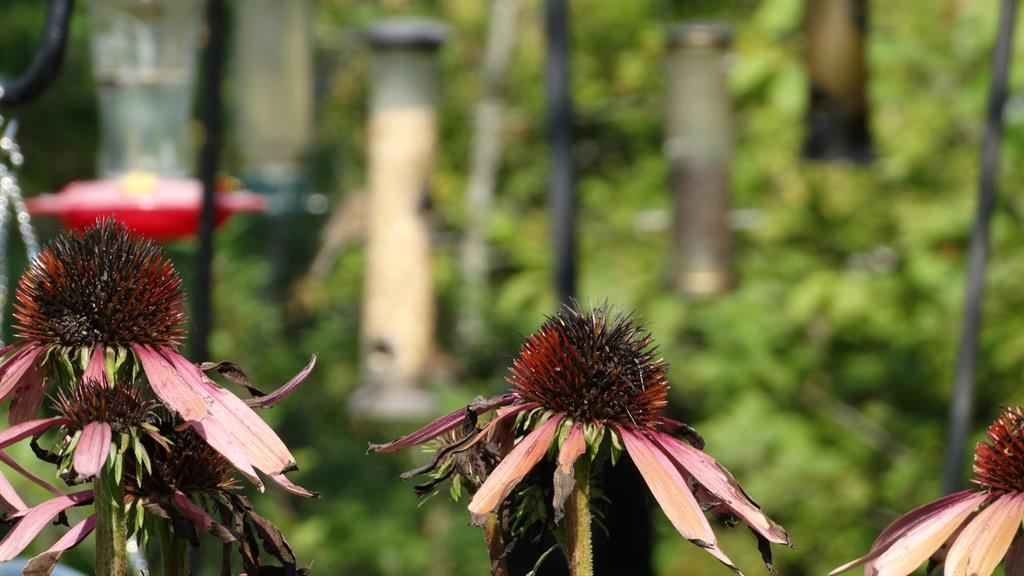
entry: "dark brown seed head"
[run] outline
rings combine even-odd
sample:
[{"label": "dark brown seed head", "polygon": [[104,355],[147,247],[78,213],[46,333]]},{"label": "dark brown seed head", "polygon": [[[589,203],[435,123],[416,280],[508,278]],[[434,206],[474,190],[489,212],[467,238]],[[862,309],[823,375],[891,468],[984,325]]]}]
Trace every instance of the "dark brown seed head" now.
[{"label": "dark brown seed head", "polygon": [[975,483],[988,489],[1018,492],[1024,492],[1024,412],[1019,407],[1005,409],[988,430],[987,434],[989,442],[983,442],[976,445],[974,464]]},{"label": "dark brown seed head", "polygon": [[155,446],[148,450],[153,466],[153,474],[144,480],[144,487],[150,492],[161,494],[169,494],[175,489],[187,493],[237,489],[238,485],[234,467],[222,456],[208,445],[196,432],[190,428],[180,431],[172,431],[164,434],[165,438],[170,441],[170,451]]},{"label": "dark brown seed head", "polygon": [[176,346],[184,336],[185,306],[181,280],[173,266],[154,242],[134,235],[122,224],[107,218],[80,233],[64,233],[43,250],[20,279],[15,304],[14,323],[17,336],[31,341],[73,347],[90,347],[98,344],[119,345],[141,344]]},{"label": "dark brown seed head", "polygon": [[55,409],[64,417],[72,420],[77,428],[82,428],[90,422],[107,422],[115,434],[127,431],[144,423],[159,420],[155,412],[159,404],[145,397],[143,387],[137,386],[122,382],[115,386],[109,386],[94,380],[89,380],[68,389],[62,388],[55,400]]},{"label": "dark brown seed head", "polygon": [[659,357],[650,335],[628,315],[613,314],[605,308],[596,308],[586,313],[576,306],[568,306],[546,321],[539,331],[527,339],[511,368],[508,380],[514,392],[527,401],[533,401],[548,409],[565,413],[576,421],[614,423],[634,428],[653,427],[658,421],[667,402],[668,384],[666,363]]}]

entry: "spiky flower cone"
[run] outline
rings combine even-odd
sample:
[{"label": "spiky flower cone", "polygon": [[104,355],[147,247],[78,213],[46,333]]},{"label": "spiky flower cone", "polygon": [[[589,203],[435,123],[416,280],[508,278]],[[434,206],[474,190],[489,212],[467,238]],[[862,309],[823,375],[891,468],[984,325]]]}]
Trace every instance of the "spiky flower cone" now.
[{"label": "spiky flower cone", "polygon": [[[509,371],[510,393],[491,399],[481,399],[391,443],[369,447],[373,451],[390,452],[426,442],[458,429],[470,429],[457,444],[440,453],[433,465],[419,471],[431,473],[443,467],[446,456],[473,449],[510,424],[515,427],[517,442],[477,489],[468,509],[478,520],[511,504],[516,487],[552,452],[557,454],[551,486],[553,522],[564,520],[569,534],[567,545],[574,574],[589,574],[589,479],[605,465],[616,462],[623,451],[629,455],[677,531],[730,567],[736,567],[719,547],[702,509],[708,509],[727,520],[739,519],[754,531],[766,563],[771,567],[769,543],[790,544],[786,530],[763,514],[726,469],[702,451],[704,442],[691,427],[664,416],[669,389],[667,364],[660,358],[649,333],[629,315],[616,314],[603,307],[587,311],[576,305],[563,308],[527,339]],[[477,425],[478,418],[494,410],[496,414],[484,426]]]},{"label": "spiky flower cone", "polygon": [[125,226],[113,220],[103,220],[96,226],[84,230],[80,235],[66,234],[59,237],[43,250],[19,281],[15,303],[14,326],[17,336],[28,341],[53,344],[69,348],[92,348],[97,345],[129,347],[135,344],[155,346],[177,346],[183,337],[186,312],[181,280],[171,263],[154,242],[131,234]]}]

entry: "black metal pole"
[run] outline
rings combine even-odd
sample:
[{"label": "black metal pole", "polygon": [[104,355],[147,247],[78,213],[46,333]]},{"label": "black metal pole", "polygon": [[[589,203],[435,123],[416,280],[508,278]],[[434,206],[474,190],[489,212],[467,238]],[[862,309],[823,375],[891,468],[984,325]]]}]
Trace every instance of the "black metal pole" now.
[{"label": "black metal pole", "polygon": [[213,233],[215,214],[216,173],[218,169],[222,135],[222,81],[225,61],[227,20],[225,0],[208,0],[206,7],[206,33],[207,42],[204,56],[203,77],[204,81],[202,118],[204,129],[204,140],[199,159],[199,177],[203,188],[202,203],[198,229],[198,248],[196,258],[195,286],[193,292],[193,314],[195,326],[193,345],[193,360],[198,361],[207,360],[209,355],[208,342],[211,324],[211,269],[213,254]]},{"label": "black metal pole", "polygon": [[13,79],[0,79],[0,106],[15,106],[27,103],[41,94],[53,81],[59,73],[63,60],[68,33],[69,22],[74,6],[73,0],[49,0],[43,37],[28,68],[19,76]]},{"label": "black metal pole", "polygon": [[548,139],[550,149],[549,198],[552,222],[552,237],[555,260],[555,280],[559,301],[564,304],[575,298],[576,288],[575,199],[571,150],[573,115],[570,91],[569,46],[568,18],[566,0],[545,0],[544,21],[547,46],[546,70],[547,114]]},{"label": "black metal pole", "polygon": [[966,441],[971,425],[974,377],[981,317],[981,308],[989,249],[989,226],[996,203],[1000,143],[1002,139],[1002,117],[1007,91],[1007,80],[1017,8],[1017,0],[1002,0],[997,40],[993,58],[993,70],[982,144],[980,179],[977,212],[969,247],[966,293],[962,328],[956,368],[955,380],[950,408],[950,422],[944,478],[944,488],[947,493],[956,491],[962,483]]}]

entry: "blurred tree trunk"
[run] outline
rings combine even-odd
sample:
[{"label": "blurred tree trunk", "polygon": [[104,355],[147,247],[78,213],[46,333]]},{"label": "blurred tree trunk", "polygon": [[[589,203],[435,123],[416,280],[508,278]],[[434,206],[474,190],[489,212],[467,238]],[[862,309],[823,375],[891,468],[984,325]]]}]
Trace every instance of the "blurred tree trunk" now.
[{"label": "blurred tree trunk", "polygon": [[466,192],[466,227],[461,249],[461,270],[465,292],[457,330],[463,343],[477,342],[484,333],[483,313],[487,292],[487,281],[490,265],[487,234],[501,152],[501,138],[504,102],[505,79],[516,38],[517,17],[520,9],[520,0],[496,0],[491,2],[488,31],[481,69],[482,83],[482,96],[476,107],[469,179]]}]

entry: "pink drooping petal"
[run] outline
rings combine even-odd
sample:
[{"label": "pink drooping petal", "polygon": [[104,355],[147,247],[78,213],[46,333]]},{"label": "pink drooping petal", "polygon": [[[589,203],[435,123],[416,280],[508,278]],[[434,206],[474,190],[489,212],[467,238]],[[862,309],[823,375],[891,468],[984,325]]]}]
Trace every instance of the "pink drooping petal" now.
[{"label": "pink drooping petal", "polygon": [[616,426],[615,430],[620,434],[627,452],[662,509],[678,532],[690,541],[703,548],[725,565],[737,573],[741,572],[728,556],[718,547],[716,538],[698,503],[692,493],[686,480],[673,462],[657,445],[642,434],[621,426]]},{"label": "pink drooping petal", "polygon": [[52,574],[63,553],[79,543],[92,532],[95,526],[95,516],[91,516],[72,527],[68,532],[46,551],[32,558],[24,567],[23,574],[30,574],[35,576],[48,575]]},{"label": "pink drooping petal", "polygon": [[16,471],[24,477],[57,496],[63,496],[64,492],[25,469],[6,453],[0,450],[0,460]]},{"label": "pink drooping petal", "polygon": [[950,549],[946,557],[944,573],[952,575],[990,576],[997,566],[1003,559],[1024,518],[1024,494],[1013,494],[1000,497],[983,510],[964,528]]},{"label": "pink drooping petal", "polygon": [[221,428],[219,423],[215,420],[207,418],[202,421],[193,423],[192,428],[205,440],[208,445],[219,453],[248,479],[262,492],[264,488],[263,484],[245,453],[229,439],[228,435]]},{"label": "pink drooping petal", "polygon": [[295,460],[287,447],[272,428],[268,425],[249,407],[239,398],[230,392],[210,382],[206,382],[206,390],[214,399],[214,403],[209,407],[210,413],[204,420],[215,420],[220,426],[220,430],[241,450],[256,469],[268,474],[282,473],[295,468]]},{"label": "pink drooping petal", "polygon": [[93,531],[95,526],[95,516],[92,515],[77,523],[70,529],[53,545],[46,551],[50,553],[55,552],[63,552],[75,546],[79,543]]},{"label": "pink drooping petal", "polygon": [[111,447],[112,433],[110,425],[105,422],[89,422],[82,430],[73,455],[73,465],[75,470],[87,479],[96,476],[105,464]]},{"label": "pink drooping petal", "polygon": [[63,496],[63,493],[56,487],[35,475],[31,472],[23,467],[19,464],[5,452],[0,449],[0,461],[13,468],[18,474],[23,476],[49,492],[55,496]]},{"label": "pink drooping petal", "polygon": [[98,382],[105,386],[109,385],[106,368],[105,347],[102,345],[96,345],[93,349],[89,362],[83,374],[83,381],[93,381]]},{"label": "pink drooping petal", "polygon": [[[952,507],[967,501],[973,502],[970,508],[976,507],[984,502],[984,498],[977,500],[979,493],[975,490],[962,490],[921,506],[909,512],[898,518],[881,532],[874,542],[868,554],[853,560],[831,571],[828,576],[834,576],[864,564],[872,561],[888,550],[891,545],[919,525],[930,520],[943,513]],[[870,573],[866,568],[865,573]]]},{"label": "pink drooping petal", "polygon": [[586,452],[587,447],[583,432],[583,426],[578,422],[573,424],[571,429],[559,448],[558,455],[558,464],[553,477],[553,506],[555,521],[560,521],[564,514],[564,506],[575,485],[574,472],[575,461]]},{"label": "pink drooping petal", "polygon": [[319,498],[320,494],[317,492],[309,490],[294,484],[282,474],[271,474],[270,478],[287,491],[298,496],[313,498]]},{"label": "pink drooping petal", "polygon": [[51,499],[25,511],[21,518],[0,542],[0,562],[10,561],[28,546],[31,542],[50,521],[61,512],[71,507],[92,501],[93,497],[93,490],[82,491]]},{"label": "pink drooping petal", "polygon": [[258,408],[267,408],[279,402],[291,394],[308,376],[314,367],[318,356],[314,354],[308,364],[288,382],[271,393],[258,397],[245,400],[245,403],[251,407]]},{"label": "pink drooping petal", "polygon": [[33,362],[25,371],[11,396],[11,402],[9,412],[9,424],[14,425],[35,418],[38,414],[46,393],[46,381],[40,373],[39,366]]},{"label": "pink drooping petal", "polygon": [[688,540],[709,544],[716,543],[716,538],[685,480],[671,460],[649,440],[641,434],[620,426],[616,426],[628,453],[661,507],[675,528]]},{"label": "pink drooping petal", "polygon": [[0,473],[0,507],[9,512],[15,512],[29,508],[16,492],[14,488],[2,473]]},{"label": "pink drooping petal", "polygon": [[24,377],[31,367],[35,365],[38,358],[45,349],[45,347],[36,345],[31,345],[22,349],[9,358],[3,365],[0,365],[0,400],[6,398],[22,381]]},{"label": "pink drooping petal", "polygon": [[207,415],[209,400],[202,395],[190,382],[186,381],[174,366],[158,352],[149,346],[134,344],[133,348],[142,365],[144,371],[153,391],[164,403],[167,407],[176,412],[186,421],[193,421],[198,420]]},{"label": "pink drooping petal", "polygon": [[487,514],[496,509],[509,493],[521,480],[545,455],[564,415],[557,414],[531,432],[505,456],[487,478],[475,494],[468,507],[471,513],[479,515]]},{"label": "pink drooping petal", "polygon": [[[189,381],[191,386],[196,387],[208,401],[208,414],[202,419],[216,421],[218,425],[216,429],[207,429],[208,434],[222,433],[237,447],[243,452],[253,467],[267,474],[281,473],[295,468],[295,461],[287,447],[274,431],[242,400],[230,392],[218,386],[203,375],[200,369],[175,351],[165,348],[163,351],[167,359],[183,379]],[[198,379],[198,384],[191,383],[193,379]]]},{"label": "pink drooping petal", "polygon": [[675,463],[692,476],[744,522],[770,542],[787,545],[792,544],[784,528],[763,514],[758,506],[745,493],[732,474],[707,454],[678,439],[663,433],[653,433],[652,437],[655,443],[663,449]]},{"label": "pink drooping petal", "polygon": [[975,497],[959,501],[932,515],[913,526],[892,542],[884,552],[866,563],[865,572],[882,576],[904,576],[911,573],[934,553],[980,504],[989,498],[988,494],[978,493]]},{"label": "pink drooping petal", "polygon": [[1024,576],[1024,536],[1018,534],[1015,538],[1006,555],[1004,561],[1004,576]]},{"label": "pink drooping petal", "polygon": [[19,340],[0,348],[0,359],[12,354],[21,348],[32,344],[26,344],[26,341]]},{"label": "pink drooping petal", "polygon": [[437,419],[412,433],[385,444],[370,444],[368,451],[373,452],[393,452],[421,444],[441,436],[459,428],[465,423],[468,411],[478,415],[483,413],[512,403],[514,399],[513,395],[507,394],[495,398],[474,403],[469,406],[456,410]]},{"label": "pink drooping petal", "polygon": [[48,418],[32,420],[14,425],[0,432],[0,450],[8,446],[27,437],[35,435],[53,427],[65,425],[73,423],[70,419],[59,417]]},{"label": "pink drooping petal", "polygon": [[174,501],[180,511],[195,525],[205,531],[209,532],[216,523],[212,517],[200,506],[191,501],[185,494],[176,489],[173,494]]},{"label": "pink drooping petal", "polygon": [[565,473],[571,474],[576,459],[586,451],[587,446],[584,437],[582,424],[574,423],[569,433],[559,448],[558,461],[558,468]]}]

